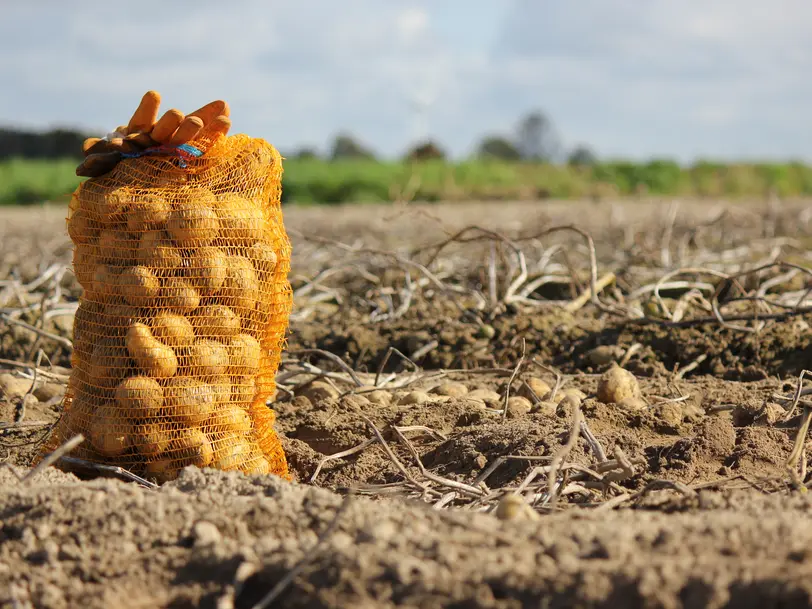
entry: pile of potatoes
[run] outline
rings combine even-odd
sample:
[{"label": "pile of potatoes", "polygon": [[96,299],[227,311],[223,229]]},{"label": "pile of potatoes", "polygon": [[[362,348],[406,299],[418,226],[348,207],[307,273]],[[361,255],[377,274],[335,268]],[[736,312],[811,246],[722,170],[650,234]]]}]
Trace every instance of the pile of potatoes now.
[{"label": "pile of potatoes", "polygon": [[251,412],[257,393],[256,379],[268,362],[269,327],[287,322],[285,311],[279,311],[280,287],[273,282],[277,261],[272,231],[260,196],[212,191],[193,182],[180,182],[171,188],[123,186],[103,176],[81,185],[71,202],[67,229],[74,243],[74,272],[84,291],[74,326],[73,374],[70,380],[65,416],[71,433],[83,433],[88,440],[75,456],[120,465],[154,479],[169,480],[187,465],[257,473],[276,473],[259,446]]}]

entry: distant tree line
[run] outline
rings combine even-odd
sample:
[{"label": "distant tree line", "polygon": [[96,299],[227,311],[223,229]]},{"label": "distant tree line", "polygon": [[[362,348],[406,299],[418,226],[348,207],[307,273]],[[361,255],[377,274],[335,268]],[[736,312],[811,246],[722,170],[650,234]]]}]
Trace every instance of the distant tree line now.
[{"label": "distant tree line", "polygon": [[82,154],[82,144],[87,135],[70,129],[54,129],[42,132],[27,131],[10,128],[0,128],[0,160],[12,158],[43,159],[80,158]]},{"label": "distant tree line", "polygon": [[[598,160],[589,147],[581,145],[566,151],[551,121],[545,113],[537,110],[529,113],[518,121],[512,133],[504,134],[488,134],[482,138],[475,150],[475,158],[507,161],[543,163],[559,163],[565,161],[572,165],[583,166],[594,165]],[[80,158],[82,142],[88,135],[75,130],[61,128],[44,131],[30,131],[13,128],[0,128],[0,160],[11,158],[41,159]],[[376,153],[348,132],[340,132],[334,138],[327,151],[323,154],[310,146],[284,156],[291,158],[337,160],[346,159],[375,160]],[[447,153],[435,140],[428,140],[415,143],[405,152],[403,160],[413,162],[446,158]]]},{"label": "distant tree line", "polygon": [[[506,161],[545,163],[557,163],[563,161],[576,166],[592,166],[598,161],[595,154],[587,145],[579,145],[568,151],[564,150],[559,137],[549,118],[541,111],[533,111],[522,118],[516,126],[513,134],[489,134],[484,137],[476,148],[475,157],[481,159],[492,159]],[[360,142],[350,134],[343,132],[336,136],[329,150],[323,157],[329,160],[352,159],[375,159],[375,154],[371,149]],[[446,158],[446,151],[436,142],[430,139],[414,144],[404,155],[404,161],[419,161]],[[289,156],[299,159],[321,158],[317,150],[308,146]]]}]

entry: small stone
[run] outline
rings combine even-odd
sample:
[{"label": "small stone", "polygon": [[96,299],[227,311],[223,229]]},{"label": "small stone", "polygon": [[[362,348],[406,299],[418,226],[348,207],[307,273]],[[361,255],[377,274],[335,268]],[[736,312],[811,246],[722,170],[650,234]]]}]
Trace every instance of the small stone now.
[{"label": "small stone", "polygon": [[517,395],[524,397],[533,402],[541,400],[552,390],[548,383],[541,379],[536,377],[531,377],[526,379],[517,392]]},{"label": "small stone", "polygon": [[478,469],[484,469],[484,468],[487,464],[487,458],[484,454],[480,453],[476,456],[476,457],[474,461],[475,464]]},{"label": "small stone", "polygon": [[380,390],[374,390],[363,394],[370,402],[379,406],[386,406],[390,404],[392,396],[388,391]]},{"label": "small stone", "polygon": [[497,403],[501,400],[501,396],[496,392],[490,389],[484,388],[480,388],[469,392],[466,397],[473,400],[479,400],[486,403]]},{"label": "small stone", "polygon": [[557,412],[558,406],[555,402],[547,401],[541,401],[534,405],[531,412],[535,414],[539,414],[543,416],[554,416]]},{"label": "small stone", "polygon": [[622,357],[623,349],[617,346],[611,345],[600,345],[587,352],[586,357],[587,361],[593,366],[600,367],[607,365]]},{"label": "small stone", "polygon": [[431,391],[431,393],[438,395],[458,398],[468,394],[468,389],[464,384],[457,382],[446,382],[434,387]]},{"label": "small stone", "polygon": [[300,394],[308,398],[313,404],[330,399],[336,399],[340,395],[337,389],[328,383],[323,381],[314,381],[308,385]]},{"label": "small stone", "polygon": [[520,396],[513,396],[508,399],[506,417],[509,418],[520,418],[529,413],[532,407],[532,403],[527,398]]},{"label": "small stone", "polygon": [[658,419],[670,427],[677,427],[682,423],[683,417],[683,410],[681,404],[677,403],[667,403],[656,407],[655,409],[655,413]]},{"label": "small stone", "polygon": [[197,547],[201,547],[217,545],[220,541],[222,537],[217,527],[213,523],[206,521],[199,521],[194,524],[192,534],[194,541],[194,545]]},{"label": "small stone", "polygon": [[400,397],[398,401],[398,405],[417,405],[422,404],[429,401],[430,397],[428,394],[422,391],[413,391]]},{"label": "small stone", "polygon": [[631,412],[636,412],[644,410],[648,408],[647,402],[640,397],[635,397],[631,396],[625,398],[615,404],[621,409]]},{"label": "small stone", "polygon": [[618,403],[629,397],[641,397],[641,392],[637,380],[633,374],[613,363],[610,369],[601,376],[598,383],[597,394],[598,400],[607,404]]}]

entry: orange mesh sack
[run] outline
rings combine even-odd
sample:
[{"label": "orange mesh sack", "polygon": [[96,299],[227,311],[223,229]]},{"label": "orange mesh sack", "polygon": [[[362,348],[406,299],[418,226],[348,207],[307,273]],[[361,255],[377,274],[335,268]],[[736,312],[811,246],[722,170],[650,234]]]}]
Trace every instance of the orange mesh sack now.
[{"label": "orange mesh sack", "polygon": [[50,450],[80,432],[88,439],[71,455],[93,462],[120,466],[148,478],[165,482],[188,465],[288,477],[286,460],[274,428],[275,414],[265,403],[275,395],[275,380],[292,302],[289,278],[291,246],[283,225],[280,203],[282,166],[280,154],[264,140],[235,135],[208,142],[203,156],[182,158],[178,154],[126,157],[106,174],[87,180],[75,191],[69,207],[68,230],[75,247],[73,262],[75,273],[84,290],[75,319],[73,365],[62,416],[45,450]]}]

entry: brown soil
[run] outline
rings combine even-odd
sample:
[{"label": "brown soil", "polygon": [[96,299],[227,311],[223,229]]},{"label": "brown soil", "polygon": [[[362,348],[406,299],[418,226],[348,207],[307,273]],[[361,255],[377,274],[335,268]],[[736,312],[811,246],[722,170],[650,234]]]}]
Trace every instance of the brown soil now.
[{"label": "brown soil", "polygon": [[[801,417],[787,415],[774,396],[791,394],[812,359],[811,315],[795,315],[743,332],[714,322],[678,327],[608,315],[589,305],[572,314],[558,307],[587,286],[578,237],[543,243],[566,246],[568,264],[576,269],[571,286],[555,282],[531,294],[545,305],[515,304],[477,308],[472,292],[442,293],[413,268],[393,268],[390,250],[428,265],[420,247],[473,222],[520,236],[541,227],[575,221],[595,237],[600,272],[615,271],[620,291],[602,295],[613,303],[667,273],[656,260],[661,240],[645,241],[662,206],[622,206],[631,236],[590,205],[504,206],[495,228],[484,207],[442,206],[423,208],[397,223],[392,209],[290,210],[285,220],[294,234],[293,286],[299,291],[283,373],[307,362],[330,378],[313,383],[289,375],[274,405],[295,481],[188,468],[179,479],[153,491],[112,479],[81,480],[52,468],[20,483],[48,426],[0,432],[0,458],[14,467],[0,468],[0,607],[253,607],[304,558],[304,564],[273,604],[286,607],[806,607],[811,602],[812,499],[792,486],[785,466]],[[762,208],[741,208],[708,225],[716,212],[693,202],[683,208],[673,228],[673,241],[696,232],[697,256],[709,267],[737,251],[736,264],[757,260],[781,239],[803,244],[811,232],[802,207],[787,206],[765,238]],[[1,279],[16,279],[23,296],[0,285],[0,306],[21,310],[26,288],[53,263],[67,264],[71,246],[62,235],[64,211],[46,208],[23,215],[10,211],[8,229],[0,230]],[[28,397],[21,366],[0,365],[15,381],[0,382],[0,426],[25,409],[24,423],[54,421],[70,349],[20,327],[0,323],[0,359],[33,362],[40,347],[53,365]],[[577,408],[608,458],[626,458],[632,467],[611,486],[579,473],[600,466],[593,446],[580,436],[564,459],[565,482],[586,488],[564,492],[551,510],[545,473],[537,474],[570,439],[577,399],[503,415],[506,388],[522,355],[524,360],[509,393],[528,395],[520,382],[538,377],[563,396],[576,389],[585,396]],[[488,296],[488,244],[475,243],[443,251],[445,266],[431,267],[446,285],[465,286]],[[636,410],[597,400],[599,377],[618,361],[636,376],[644,403]],[[51,333],[70,337],[71,314],[42,316],[33,308],[14,317]],[[535,508],[506,519],[499,498],[522,485]],[[80,293],[70,273],[57,278],[61,296],[49,309],[69,308]],[[365,248],[362,273],[349,251],[311,240],[313,236],[350,243],[361,237]],[[497,277],[499,295],[510,280],[509,254],[497,249],[494,258],[508,278]],[[774,296],[812,286],[803,274],[769,293]],[[32,288],[29,305],[53,293],[54,283]],[[437,388],[450,381],[464,386],[454,398]],[[523,241],[530,268],[541,250]],[[682,292],[663,292],[672,312]],[[340,356],[347,366],[340,367],[315,348]],[[326,460],[328,456],[360,446],[351,456]],[[345,372],[353,368],[365,386],[359,388]],[[711,315],[699,307],[683,319]],[[611,245],[629,242],[622,258]],[[319,277],[344,263],[351,269]],[[379,372],[382,388],[369,390]],[[310,551],[323,535],[319,552]]]}]

